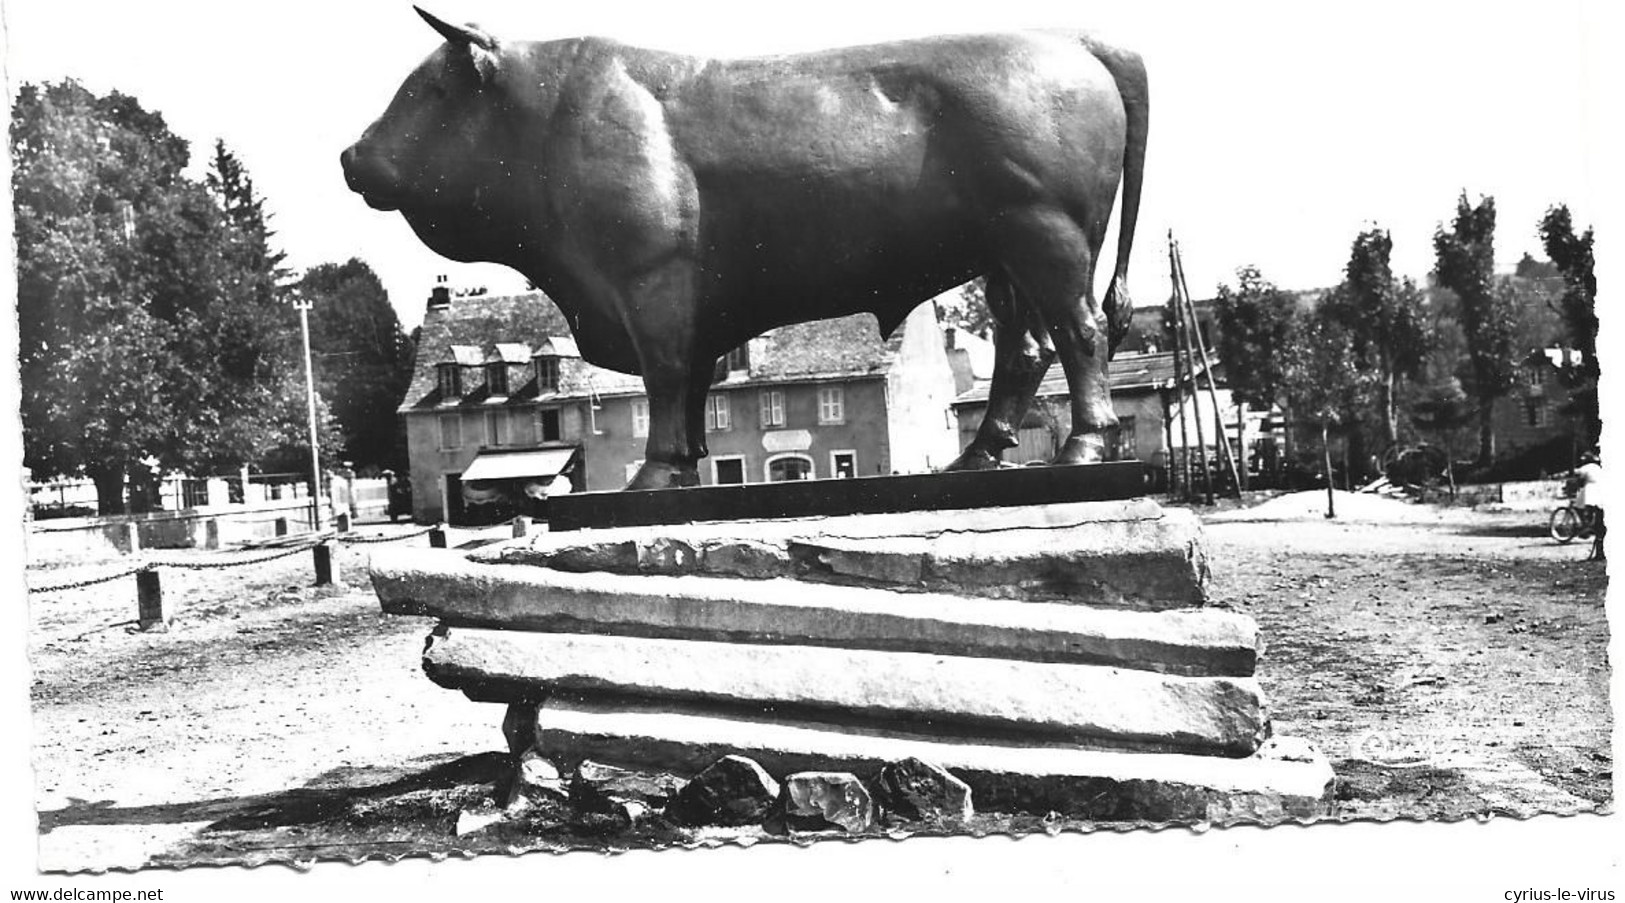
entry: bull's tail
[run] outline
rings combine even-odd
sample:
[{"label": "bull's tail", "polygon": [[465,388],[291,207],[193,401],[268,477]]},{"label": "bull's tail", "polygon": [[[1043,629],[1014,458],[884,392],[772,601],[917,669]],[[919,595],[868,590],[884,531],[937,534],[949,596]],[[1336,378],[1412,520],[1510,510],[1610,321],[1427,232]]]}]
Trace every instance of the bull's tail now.
[{"label": "bull's tail", "polygon": [[1143,61],[1138,54],[1116,48],[1086,36],[1082,42],[1101,62],[1113,77],[1124,105],[1126,117],[1126,136],[1122,176],[1122,207],[1115,270],[1102,306],[1107,320],[1110,355],[1127,334],[1131,324],[1133,307],[1126,283],[1127,271],[1140,205],[1149,114],[1149,101],[1147,75]]}]

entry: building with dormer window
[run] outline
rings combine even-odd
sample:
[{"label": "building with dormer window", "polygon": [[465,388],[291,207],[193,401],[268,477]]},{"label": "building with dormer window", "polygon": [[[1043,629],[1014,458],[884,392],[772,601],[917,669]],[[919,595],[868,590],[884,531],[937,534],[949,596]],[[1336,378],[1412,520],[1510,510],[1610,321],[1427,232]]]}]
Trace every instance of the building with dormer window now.
[{"label": "building with dormer window", "polygon": [[[582,360],[561,313],[540,291],[510,296],[478,295],[454,298],[444,286],[434,288],[419,336],[413,380],[398,411],[406,424],[415,520],[485,524],[518,514],[545,516],[546,498],[562,492],[621,489],[642,462],[651,414],[641,378],[599,368]],[[891,337],[881,338],[875,317],[863,315],[779,328],[723,356],[703,415],[710,456],[700,462],[701,484],[730,484],[930,471],[948,463],[959,451],[951,410],[956,384],[932,304],[918,308]]]}]

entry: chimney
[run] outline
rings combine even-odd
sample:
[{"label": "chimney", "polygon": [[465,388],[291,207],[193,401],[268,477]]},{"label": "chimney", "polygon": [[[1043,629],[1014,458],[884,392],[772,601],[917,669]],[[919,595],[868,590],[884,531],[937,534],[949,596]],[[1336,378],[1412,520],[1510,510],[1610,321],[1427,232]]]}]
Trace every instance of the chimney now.
[{"label": "chimney", "polygon": [[446,276],[442,275],[436,277],[436,284],[432,289],[428,300],[427,311],[445,310],[449,309],[451,302],[451,295]]}]

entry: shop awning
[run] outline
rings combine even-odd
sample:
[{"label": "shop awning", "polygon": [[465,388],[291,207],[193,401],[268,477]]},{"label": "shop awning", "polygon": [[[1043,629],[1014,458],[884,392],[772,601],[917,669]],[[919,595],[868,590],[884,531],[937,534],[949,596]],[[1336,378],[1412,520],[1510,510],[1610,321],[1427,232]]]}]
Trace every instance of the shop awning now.
[{"label": "shop awning", "polygon": [[552,480],[565,470],[579,451],[575,447],[516,451],[482,451],[461,475],[461,482],[521,479],[534,479],[544,482]]}]

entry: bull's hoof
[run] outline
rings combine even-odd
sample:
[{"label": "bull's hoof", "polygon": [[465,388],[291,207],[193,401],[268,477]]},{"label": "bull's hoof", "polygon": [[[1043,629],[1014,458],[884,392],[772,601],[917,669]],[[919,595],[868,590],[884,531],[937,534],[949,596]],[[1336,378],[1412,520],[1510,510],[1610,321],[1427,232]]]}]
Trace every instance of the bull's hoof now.
[{"label": "bull's hoof", "polygon": [[1092,464],[1105,462],[1105,444],[1104,437],[1098,434],[1081,434],[1069,436],[1058,453],[1049,463],[1055,465]]},{"label": "bull's hoof", "polygon": [[662,462],[645,460],[633,478],[626,486],[625,490],[646,490],[676,488],[701,485],[697,467],[692,465],[687,466]]},{"label": "bull's hoof", "polygon": [[1002,464],[999,458],[978,448],[970,447],[943,469],[948,472],[991,470],[1001,468]]}]

